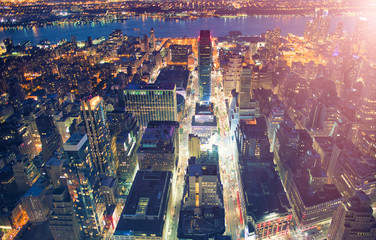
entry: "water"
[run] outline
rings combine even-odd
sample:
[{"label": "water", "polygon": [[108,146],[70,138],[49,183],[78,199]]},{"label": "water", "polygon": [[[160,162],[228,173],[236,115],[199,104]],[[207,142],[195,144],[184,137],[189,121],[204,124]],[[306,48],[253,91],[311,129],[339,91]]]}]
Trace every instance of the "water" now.
[{"label": "water", "polygon": [[[15,43],[19,43],[29,39],[34,45],[43,40],[47,39],[55,43],[62,39],[70,39],[71,35],[76,36],[77,40],[86,40],[89,35],[94,39],[103,36],[107,37],[111,33],[113,29],[121,29],[124,34],[134,36],[142,36],[145,34],[149,35],[150,29],[154,27],[156,37],[198,37],[200,29],[209,29],[215,37],[227,35],[229,31],[240,31],[245,35],[258,35],[277,26],[281,28],[283,36],[290,32],[297,35],[303,35],[304,30],[306,23],[313,17],[299,16],[267,16],[263,17],[253,16],[248,17],[228,18],[201,18],[194,21],[167,21],[143,17],[135,17],[124,22],[117,22],[91,25],[91,24],[75,26],[74,25],[54,26],[49,26],[41,28],[32,28],[21,30],[8,30],[0,32],[0,39],[11,37]],[[344,30],[351,32],[354,30],[357,16],[340,16],[332,18],[331,29],[333,31],[338,22],[344,22]],[[372,19],[369,26],[376,26],[376,19]]]}]

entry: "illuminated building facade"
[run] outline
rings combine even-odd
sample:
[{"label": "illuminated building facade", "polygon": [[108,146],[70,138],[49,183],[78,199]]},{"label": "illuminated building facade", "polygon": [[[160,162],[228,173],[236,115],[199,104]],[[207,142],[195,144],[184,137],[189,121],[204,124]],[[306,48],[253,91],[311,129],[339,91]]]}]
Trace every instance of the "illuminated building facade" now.
[{"label": "illuminated building facade", "polygon": [[49,211],[46,200],[46,193],[47,189],[39,179],[21,198],[22,206],[23,208],[26,212],[28,217],[31,222],[42,222],[47,220],[48,219]]},{"label": "illuminated building facade", "polygon": [[133,131],[124,131],[117,135],[116,142],[116,152],[119,164],[118,170],[117,171],[117,175],[120,179],[129,181],[133,179],[137,165],[137,155],[136,153],[139,136],[138,130],[136,133]]},{"label": "illuminated building facade", "polygon": [[68,171],[68,187],[70,195],[74,204],[76,214],[80,227],[81,232],[80,237],[86,239],[101,239],[102,220],[100,221],[104,208],[99,202],[98,185],[98,173],[92,160],[92,155],[90,152],[88,136],[82,133],[75,133],[70,138],[63,146],[64,148],[65,154],[69,164]]},{"label": "illuminated building facade", "polygon": [[234,54],[230,57],[229,62],[227,68],[224,73],[223,80],[223,89],[224,95],[225,97],[229,97],[231,96],[231,92],[234,88],[238,92],[239,91],[240,77],[241,79],[242,69],[242,61],[243,61],[241,56],[237,54]]},{"label": "illuminated building facade", "polygon": [[105,175],[110,176],[116,173],[115,163],[113,153],[110,144],[111,140],[104,108],[104,102],[102,98],[98,96],[81,101],[81,110],[83,122],[86,131],[90,146],[90,152],[92,155],[92,160],[95,167],[101,175]]},{"label": "illuminated building facade", "polygon": [[137,120],[138,124],[142,127],[146,128],[150,121],[176,121],[177,115],[177,104],[176,89],[175,85],[158,85],[150,84],[146,85],[138,84],[128,84],[124,90],[125,102],[125,106],[127,111],[132,113]]},{"label": "illuminated building facade", "polygon": [[12,166],[14,174],[14,176],[18,189],[21,193],[26,191],[38,180],[40,176],[40,172],[39,171],[31,159],[24,155],[25,156],[19,156],[16,161],[14,165]]},{"label": "illuminated building facade", "polygon": [[209,103],[211,98],[211,79],[212,57],[212,47],[210,31],[208,30],[201,30],[200,35],[198,41],[198,68],[199,90],[199,101],[205,103]]},{"label": "illuminated building facade", "polygon": [[53,208],[53,212],[49,221],[49,226],[53,236],[55,240],[80,240],[80,231],[76,216],[74,209],[73,203],[71,199],[67,187],[62,187],[54,190],[52,198]]},{"label": "illuminated building facade", "polygon": [[188,151],[189,157],[193,157],[200,158],[200,148],[201,142],[200,144],[200,139],[197,135],[191,134],[189,134],[188,139]]},{"label": "illuminated building facade", "polygon": [[373,211],[371,207],[371,202],[365,193],[361,191],[356,191],[353,197],[349,198],[342,202],[334,213],[332,221],[330,227],[328,231],[328,240],[346,239],[347,240],[371,240],[375,239],[376,233],[376,222],[373,216]]},{"label": "illuminated building facade", "polygon": [[171,44],[169,48],[169,57],[170,55],[169,64],[172,65],[182,65],[186,67],[187,69],[188,65],[188,57],[189,55],[192,51],[192,46],[190,45],[183,45]]},{"label": "illuminated building facade", "polygon": [[155,33],[153,28],[151,28],[150,35],[150,51],[152,52],[156,50],[156,44]]},{"label": "illuminated building facade", "polygon": [[195,208],[204,207],[212,207],[217,206],[222,207],[222,196],[221,185],[219,177],[218,166],[209,164],[210,165],[198,164],[189,164],[188,169],[188,183],[189,187],[188,194],[187,198],[185,200],[184,207],[197,207]]},{"label": "illuminated building facade", "polygon": [[176,161],[177,161],[179,154],[179,134],[178,136],[179,123],[174,121],[150,121],[143,135],[139,146],[137,152],[138,161],[140,170],[144,170],[151,169],[159,171],[168,171],[175,172]]}]

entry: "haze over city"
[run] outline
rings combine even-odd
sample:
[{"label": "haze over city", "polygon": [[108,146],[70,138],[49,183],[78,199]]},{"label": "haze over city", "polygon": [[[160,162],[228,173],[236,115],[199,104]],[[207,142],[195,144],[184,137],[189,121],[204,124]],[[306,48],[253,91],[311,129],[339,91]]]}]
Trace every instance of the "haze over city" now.
[{"label": "haze over city", "polygon": [[0,239],[63,240],[146,240],[175,240],[179,239],[212,240],[284,239],[295,240],[376,240],[376,67],[376,2],[372,0],[336,0],[164,1],[5,0],[0,3]]}]

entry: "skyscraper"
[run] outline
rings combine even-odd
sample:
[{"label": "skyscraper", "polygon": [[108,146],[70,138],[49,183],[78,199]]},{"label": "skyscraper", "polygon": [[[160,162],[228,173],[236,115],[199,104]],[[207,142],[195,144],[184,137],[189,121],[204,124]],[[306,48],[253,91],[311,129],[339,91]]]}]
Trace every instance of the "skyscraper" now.
[{"label": "skyscraper", "polygon": [[100,217],[104,211],[104,207],[99,203],[98,190],[98,173],[92,160],[92,154],[90,154],[88,135],[81,133],[75,133],[70,138],[63,146],[69,164],[68,171],[68,187],[70,195],[73,201],[77,217],[80,225],[81,233],[81,238],[88,239],[101,239],[101,230],[103,226],[103,221],[100,221]]},{"label": "skyscraper", "polygon": [[238,92],[239,90],[239,86],[240,80],[242,73],[242,58],[241,56],[237,54],[233,54],[230,58],[227,68],[225,71],[223,81],[224,96],[228,98],[229,97],[231,96],[231,91],[235,88]]},{"label": "skyscraper", "polygon": [[40,177],[40,173],[39,171],[31,159],[29,159],[27,155],[22,155],[24,156],[19,156],[12,167],[13,168],[14,176],[18,189],[20,192],[24,192],[28,190],[38,179]]},{"label": "skyscraper", "polygon": [[210,30],[201,30],[200,35],[198,41],[198,67],[199,89],[199,98],[200,102],[206,103],[210,103],[211,93],[211,78],[212,56],[212,46],[211,39]]},{"label": "skyscraper", "polygon": [[178,133],[179,123],[174,121],[151,121],[146,129],[137,152],[139,167],[140,170],[146,170],[150,168],[154,170],[161,171],[170,171],[174,173],[176,162],[178,158],[179,154],[179,137]]},{"label": "skyscraper", "polygon": [[137,120],[140,127],[146,127],[149,121],[176,121],[177,115],[177,108],[176,85],[163,85],[150,84],[146,85],[138,84],[128,84],[124,90],[125,102],[125,106],[127,111],[132,113]]},{"label": "skyscraper", "polygon": [[335,212],[328,232],[328,240],[335,240],[339,239],[354,240],[360,239],[365,240],[370,240],[375,239],[376,233],[376,223],[375,219],[372,214],[374,212],[370,206],[371,202],[365,193],[361,191],[357,191],[354,196],[342,202]]},{"label": "skyscraper", "polygon": [[104,102],[100,95],[92,98],[86,99],[81,101],[81,109],[82,117],[85,128],[89,142],[94,166],[98,170],[101,175],[114,175],[116,172],[114,158],[110,143],[110,134],[108,129],[107,120],[105,116],[104,107]]},{"label": "skyscraper", "polygon": [[151,28],[150,35],[150,50],[152,53],[155,49],[156,51],[155,44],[155,33],[153,28]]},{"label": "skyscraper", "polygon": [[78,240],[80,236],[80,232],[72,201],[69,195],[68,189],[66,187],[62,187],[54,190],[52,198],[53,208],[53,212],[50,219],[49,224],[52,233],[55,240]]},{"label": "skyscraper", "polygon": [[239,104],[239,108],[249,108],[250,106],[251,92],[252,72],[252,68],[249,66],[244,66],[242,70],[242,72],[240,81],[240,85]]}]

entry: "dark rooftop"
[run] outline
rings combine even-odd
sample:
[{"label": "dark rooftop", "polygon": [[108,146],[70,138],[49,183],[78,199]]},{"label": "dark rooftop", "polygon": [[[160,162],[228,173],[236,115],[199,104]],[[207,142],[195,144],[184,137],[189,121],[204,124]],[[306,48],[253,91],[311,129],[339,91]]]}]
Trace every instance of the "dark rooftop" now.
[{"label": "dark rooftop", "polygon": [[130,235],[151,234],[156,234],[156,236],[161,236],[163,232],[164,218],[163,217],[167,207],[170,187],[171,172],[165,171],[141,171],[140,169],[137,173],[131,188],[129,196],[122,213],[122,217],[121,217],[115,232],[115,235],[132,234]]}]

